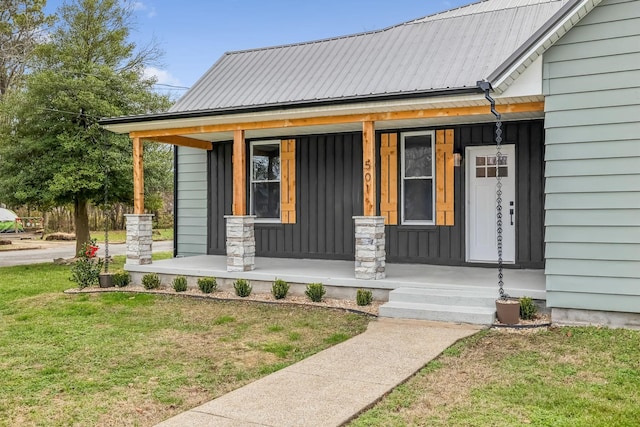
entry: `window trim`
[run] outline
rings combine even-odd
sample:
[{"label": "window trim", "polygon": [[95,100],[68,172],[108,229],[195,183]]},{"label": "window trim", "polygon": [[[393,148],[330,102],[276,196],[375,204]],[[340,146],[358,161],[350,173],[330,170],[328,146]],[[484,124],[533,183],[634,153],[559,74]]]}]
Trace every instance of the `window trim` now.
[{"label": "window trim", "polygon": [[[249,161],[249,181],[248,179],[249,187],[249,209],[250,215],[255,216],[253,200],[254,197],[253,186],[254,181],[253,176],[253,170],[254,146],[265,145],[278,145],[278,157],[281,161],[281,140],[260,140],[258,141],[250,141],[249,148],[250,152]],[[260,223],[281,224],[281,217],[282,219],[281,209],[279,209],[280,216],[271,218],[255,218],[255,223]],[[282,184],[281,172],[278,179],[279,187],[279,194],[281,198]],[[254,182],[275,182],[275,180],[260,180]],[[279,204],[281,204],[281,200],[279,200]]]},{"label": "window trim", "polygon": [[[436,153],[435,146],[435,130],[421,131],[402,132],[400,136],[400,157],[401,163],[400,167],[401,171],[400,175],[401,183],[401,193],[400,197],[401,211],[401,225],[435,225],[436,196],[435,169],[436,165],[435,160]],[[417,136],[422,136],[425,135],[431,135],[431,148],[432,152],[431,161],[431,176],[423,178],[421,179],[431,179],[432,187],[432,201],[431,205],[432,220],[409,220],[405,219],[405,143],[406,137]]]}]

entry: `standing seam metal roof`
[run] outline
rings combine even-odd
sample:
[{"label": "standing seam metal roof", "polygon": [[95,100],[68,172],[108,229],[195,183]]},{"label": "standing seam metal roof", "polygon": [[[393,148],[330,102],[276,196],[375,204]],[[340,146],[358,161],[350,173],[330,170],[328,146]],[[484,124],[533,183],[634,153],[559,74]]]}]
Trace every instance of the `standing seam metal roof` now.
[{"label": "standing seam metal roof", "polygon": [[528,39],[569,0],[486,0],[481,2],[415,20],[377,31],[304,43],[227,53],[216,62],[169,111],[176,112],[250,107],[324,100],[336,100],[369,96],[476,87],[476,81],[488,76]]}]

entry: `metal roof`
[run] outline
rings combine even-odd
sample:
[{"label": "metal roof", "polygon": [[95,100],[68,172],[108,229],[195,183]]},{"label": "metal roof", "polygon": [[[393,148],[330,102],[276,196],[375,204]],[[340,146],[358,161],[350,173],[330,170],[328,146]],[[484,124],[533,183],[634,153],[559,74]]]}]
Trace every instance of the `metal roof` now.
[{"label": "metal roof", "polygon": [[436,92],[476,87],[476,82],[487,77],[498,68],[570,0],[487,0],[377,31],[305,43],[227,53],[218,60],[168,112],[175,113],[206,110],[241,109],[263,106],[276,106],[318,101],[344,100],[375,96]]}]

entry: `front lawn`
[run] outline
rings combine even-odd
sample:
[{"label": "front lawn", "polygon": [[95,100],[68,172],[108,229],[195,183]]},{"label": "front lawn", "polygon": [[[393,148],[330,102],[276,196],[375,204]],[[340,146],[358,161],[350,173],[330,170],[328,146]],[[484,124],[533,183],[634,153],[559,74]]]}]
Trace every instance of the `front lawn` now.
[{"label": "front lawn", "polygon": [[[162,229],[156,229],[154,228],[152,237],[153,241],[157,241],[172,240],[173,238],[174,228]],[[109,242],[112,243],[126,243],[126,230],[111,230],[108,232]],[[96,239],[97,243],[104,243],[105,237],[104,230],[97,230],[89,232],[92,239]]]},{"label": "front lawn", "polygon": [[618,330],[590,327],[586,328],[554,328],[550,330],[518,334],[497,330],[489,330],[468,338],[448,349],[437,359],[428,364],[417,376],[395,390],[377,405],[354,421],[349,426],[520,426],[640,426],[640,331]]},{"label": "front lawn", "polygon": [[[304,358],[348,337],[361,333],[366,328],[368,317],[318,308],[265,305],[245,302],[225,302],[141,294],[115,293],[65,295],[61,292],[76,285],[69,281],[69,267],[49,264],[0,268],[0,426],[31,425],[61,426],[78,425],[151,425]],[[116,269],[122,265],[123,257],[116,257]]]}]

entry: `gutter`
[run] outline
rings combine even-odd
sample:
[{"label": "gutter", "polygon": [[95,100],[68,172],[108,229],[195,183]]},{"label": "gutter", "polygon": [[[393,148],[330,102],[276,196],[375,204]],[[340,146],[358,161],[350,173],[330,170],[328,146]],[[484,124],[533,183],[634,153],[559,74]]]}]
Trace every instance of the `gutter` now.
[{"label": "gutter", "polygon": [[215,109],[199,110],[176,112],[167,112],[103,118],[98,121],[99,125],[104,126],[134,123],[139,123],[160,120],[167,120],[205,117],[244,113],[250,113],[291,109],[303,107],[314,107],[360,103],[362,102],[381,101],[430,97],[437,97],[472,94],[476,94],[479,89],[475,86],[458,88],[438,89],[424,91],[405,92],[390,94],[377,94],[331,99],[303,101],[296,101],[261,105],[257,106],[246,106]]}]

